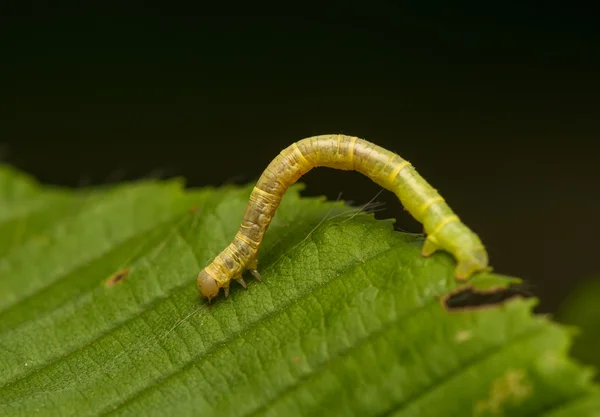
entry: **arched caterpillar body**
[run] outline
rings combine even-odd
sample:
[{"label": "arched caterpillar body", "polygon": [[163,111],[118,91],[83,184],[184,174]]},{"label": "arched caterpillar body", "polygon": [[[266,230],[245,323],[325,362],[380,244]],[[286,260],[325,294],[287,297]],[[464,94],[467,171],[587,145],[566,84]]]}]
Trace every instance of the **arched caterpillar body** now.
[{"label": "arched caterpillar body", "polygon": [[466,279],[473,273],[487,267],[488,255],[479,237],[460,221],[441,196],[417,172],[410,163],[394,153],[362,139],[343,135],[322,135],[301,140],[284,149],[268,166],[259,179],[250,196],[242,224],[232,243],[227,247],[204,269],[199,273],[197,281],[199,292],[209,300],[217,295],[221,287],[225,289],[226,297],[229,292],[229,284],[233,278],[246,287],[241,274],[247,269],[260,280],[257,268],[257,254],[265,233],[287,188],[314,167],[322,166],[345,170],[357,170],[384,188],[394,192],[411,215],[422,224],[427,235],[422,251],[423,256],[429,256],[440,248],[453,255],[457,261],[455,275],[457,279]]}]

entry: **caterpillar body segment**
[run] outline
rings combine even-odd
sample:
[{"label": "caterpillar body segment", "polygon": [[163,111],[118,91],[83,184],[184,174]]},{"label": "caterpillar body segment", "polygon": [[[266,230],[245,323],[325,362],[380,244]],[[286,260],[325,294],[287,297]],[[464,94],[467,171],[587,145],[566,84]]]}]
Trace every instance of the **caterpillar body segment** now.
[{"label": "caterpillar body segment", "polygon": [[423,256],[429,256],[439,249],[445,250],[454,256],[457,261],[455,273],[457,279],[466,279],[473,273],[487,267],[488,261],[487,253],[479,237],[463,224],[436,190],[429,185],[417,172],[410,163],[394,153],[362,139],[343,135],[322,135],[301,140],[284,149],[269,165],[259,179],[250,196],[242,224],[232,243],[221,252],[198,276],[198,287],[202,295],[210,300],[218,294],[220,288],[224,288],[227,296],[231,280],[237,280],[245,287],[242,277],[243,270],[250,270],[255,277],[260,278],[257,268],[257,255],[265,233],[287,188],[314,167],[324,166],[344,170],[355,170],[365,175],[384,188],[394,192],[412,216],[423,225],[427,236],[422,251]]}]

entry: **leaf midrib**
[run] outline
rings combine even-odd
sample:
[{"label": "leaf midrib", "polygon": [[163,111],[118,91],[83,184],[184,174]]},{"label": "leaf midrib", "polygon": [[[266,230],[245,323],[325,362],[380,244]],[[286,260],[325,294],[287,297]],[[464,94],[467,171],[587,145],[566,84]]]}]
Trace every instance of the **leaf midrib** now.
[{"label": "leaf midrib", "polygon": [[[137,314],[132,316],[113,327],[97,334],[97,336],[92,339],[86,345],[95,343],[117,331],[142,316],[151,312],[156,306],[170,298],[174,294],[187,288],[190,284],[183,284],[172,288],[164,296],[158,296],[154,299],[144,304]],[[74,347],[74,348],[44,364],[37,368],[33,368],[27,373],[15,379],[6,382],[3,388],[8,388],[22,381],[25,381],[39,372],[44,370],[59,362],[68,358],[79,351],[80,347]],[[302,249],[303,245],[310,243],[315,244],[312,241],[313,235],[310,238],[295,245],[276,259],[276,261],[265,266],[264,273],[268,273],[287,257],[297,251]],[[404,242],[395,242],[397,246],[390,247],[383,251],[375,254],[372,256],[382,255],[402,244]],[[195,251],[188,241],[178,231],[177,233],[195,256]],[[273,310],[272,314],[276,314],[278,310]],[[340,274],[346,273],[346,270],[342,270]]]},{"label": "leaf midrib", "polygon": [[[191,367],[200,364],[222,350],[227,348],[229,344],[239,339],[246,333],[262,327],[266,321],[279,317],[284,314],[291,307],[301,302],[311,295],[320,288],[325,287],[342,278],[357,268],[361,268],[364,265],[360,264],[353,264],[344,269],[336,276],[328,280],[327,282],[304,293],[266,314],[258,318],[250,324],[246,326],[222,341],[213,348],[206,351],[201,355],[195,356],[177,369],[165,376],[158,379],[154,383],[143,388],[133,393],[128,397],[119,401],[120,405],[116,408],[109,411],[107,406],[101,415],[106,415],[114,412],[148,392],[158,389],[161,384],[174,378]],[[373,261],[401,247],[403,243],[397,243],[396,245],[375,254],[365,260],[367,262]],[[277,260],[279,262],[288,254],[285,254]],[[269,266],[275,267],[276,263]]]}]

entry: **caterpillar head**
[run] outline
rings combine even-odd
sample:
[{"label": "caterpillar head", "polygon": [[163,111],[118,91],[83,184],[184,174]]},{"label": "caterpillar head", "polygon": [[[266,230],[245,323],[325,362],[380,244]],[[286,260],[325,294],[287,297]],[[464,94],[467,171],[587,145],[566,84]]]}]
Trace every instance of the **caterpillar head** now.
[{"label": "caterpillar head", "polygon": [[216,280],[206,272],[206,269],[203,269],[199,274],[197,280],[197,286],[202,296],[206,298],[210,301],[212,298],[216,297],[219,292],[220,288]]}]

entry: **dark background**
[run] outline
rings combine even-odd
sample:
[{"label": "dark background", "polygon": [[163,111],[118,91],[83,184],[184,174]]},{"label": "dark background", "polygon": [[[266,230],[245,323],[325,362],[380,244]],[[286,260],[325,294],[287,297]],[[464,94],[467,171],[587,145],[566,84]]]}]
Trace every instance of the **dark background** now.
[{"label": "dark background", "polygon": [[[3,14],[1,23],[0,160],[31,173],[44,182],[77,187],[146,177],[186,176],[189,186],[218,185],[226,182],[243,183],[255,180],[280,149],[304,137],[326,133],[342,133],[359,136],[391,149],[411,161],[487,244],[496,271],[525,278],[542,299],[541,310],[551,312],[580,279],[599,273],[600,195],[598,160],[600,71],[600,34],[591,11],[549,5],[480,10],[404,4],[318,12],[303,16],[204,16],[184,9],[178,12],[138,7],[128,17],[111,18],[107,10],[57,10],[39,5],[34,14]],[[380,188],[358,174],[320,169],[306,175],[307,195],[325,195],[365,203],[375,196]],[[378,217],[397,217],[399,230],[421,231],[390,192],[377,197],[387,205]]]}]

